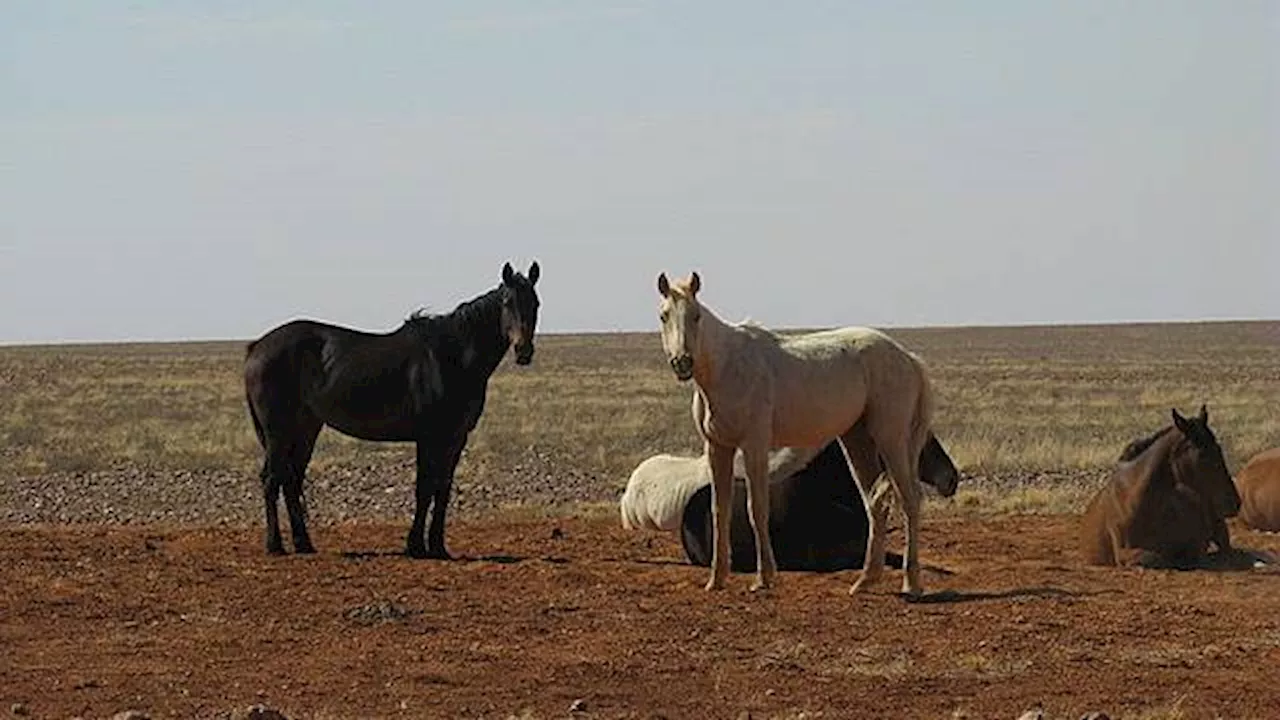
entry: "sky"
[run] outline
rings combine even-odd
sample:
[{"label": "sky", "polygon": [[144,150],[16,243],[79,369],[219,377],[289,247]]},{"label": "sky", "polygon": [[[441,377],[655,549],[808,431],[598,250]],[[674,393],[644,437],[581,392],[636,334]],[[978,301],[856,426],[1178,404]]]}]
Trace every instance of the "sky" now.
[{"label": "sky", "polygon": [[657,330],[657,274],[701,273],[703,302],[728,321],[751,320],[775,327],[968,325],[1280,318],[1280,2],[1143,0],[913,2],[702,0],[697,2],[517,1],[130,2],[9,0],[0,6],[0,339],[2,343],[249,338],[295,316],[388,331],[418,307],[440,312],[498,285],[502,264],[540,262],[541,332]]}]

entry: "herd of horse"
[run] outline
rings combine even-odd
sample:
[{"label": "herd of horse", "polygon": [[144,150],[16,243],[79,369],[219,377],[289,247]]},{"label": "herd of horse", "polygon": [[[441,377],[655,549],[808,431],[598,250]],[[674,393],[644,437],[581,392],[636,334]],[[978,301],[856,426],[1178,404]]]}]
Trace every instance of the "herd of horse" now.
[{"label": "herd of horse", "polygon": [[[903,570],[903,594],[921,595],[919,549],[922,483],[949,497],[956,492],[961,474],[933,430],[933,388],[922,360],[880,330],[855,327],[783,336],[751,323],[727,324],[698,299],[702,278],[697,274],[673,283],[662,273],[657,282],[662,346],[676,380],[693,384],[691,411],[705,450],[699,457],[654,456],[635,468],[620,499],[621,524],[629,529],[678,530],[689,562],[711,569],[707,590],[722,588],[730,572],[755,572],[752,590],[772,586],[778,570],[861,570],[850,592],[858,592],[880,579],[886,565]],[[535,261],[524,274],[504,263],[498,286],[442,314],[413,314],[394,332],[374,333],[300,319],[276,327],[247,346],[244,370],[247,405],[264,457],[261,471],[268,554],[285,553],[276,506],[283,493],[295,553],[313,553],[302,485],[322,426],[365,440],[416,443],[415,509],[405,548],[411,557],[447,559],[445,524],[456,465],[484,409],[488,381],[511,347],[518,365],[531,363],[540,302],[536,290],[541,268]],[[1203,407],[1191,418],[1171,410],[1172,424],[1129,444],[1081,519],[1080,552],[1088,564],[1193,567],[1210,553],[1231,550],[1226,519],[1239,514],[1248,527],[1280,531],[1280,448],[1255,457],[1233,479]],[[886,552],[888,514],[895,504],[903,512],[904,554]]]}]

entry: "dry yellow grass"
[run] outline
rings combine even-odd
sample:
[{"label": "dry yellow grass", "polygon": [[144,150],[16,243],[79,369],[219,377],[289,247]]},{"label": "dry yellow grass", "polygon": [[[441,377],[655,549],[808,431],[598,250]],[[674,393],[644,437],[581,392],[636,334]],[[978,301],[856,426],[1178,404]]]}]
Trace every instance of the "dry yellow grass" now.
[{"label": "dry yellow grass", "polygon": [[[1171,405],[1190,413],[1206,401],[1233,470],[1251,454],[1280,443],[1280,322],[1005,328],[902,329],[890,332],[928,362],[939,398],[935,427],[960,466],[972,475],[1105,469],[1129,440],[1166,423]],[[241,376],[243,342],[0,348],[0,477],[123,467],[256,470],[260,455],[244,406]],[[523,369],[506,362],[492,380],[488,406],[458,473],[481,482],[489,473],[513,471],[531,458],[603,479],[620,489],[633,465],[655,452],[698,452],[689,412],[690,386],[677,383],[667,368],[654,333],[541,336],[534,365]],[[316,453],[314,467],[403,465],[412,459],[409,446],[359,442],[325,430]],[[955,507],[1016,512],[1060,501],[1043,497],[1006,497],[999,508],[962,490]]]}]

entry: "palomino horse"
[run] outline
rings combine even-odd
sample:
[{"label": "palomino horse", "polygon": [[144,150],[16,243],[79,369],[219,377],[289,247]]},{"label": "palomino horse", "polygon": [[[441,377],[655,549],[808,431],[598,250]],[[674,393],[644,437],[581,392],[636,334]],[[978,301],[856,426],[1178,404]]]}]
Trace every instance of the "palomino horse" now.
[{"label": "palomino horse", "polygon": [[1199,415],[1187,419],[1172,409],[1173,425],[1165,427],[1150,436],[1134,441],[1124,450],[1108,484],[1095,495],[1083,515],[1079,542],[1085,562],[1096,565],[1144,565],[1190,567],[1200,564],[1211,542],[1222,552],[1231,550],[1225,518],[1236,515],[1241,503],[1216,438],[1208,424],[1207,408],[1202,405]]},{"label": "palomino horse", "polygon": [[1280,531],[1280,448],[1274,448],[1258,454],[1251,458],[1237,474],[1235,480],[1236,486],[1241,498],[1240,519],[1245,526],[1262,531],[1273,532]]},{"label": "palomino horse", "polygon": [[[405,548],[408,556],[448,559],[444,538],[445,520],[456,464],[484,408],[488,380],[512,344],[517,364],[528,365],[532,359],[539,301],[534,288],[541,270],[534,261],[526,277],[504,264],[500,285],[444,315],[414,315],[393,333],[375,334],[302,319],[279,326],[248,346],[244,369],[247,403],[265,458],[261,473],[265,501],[267,553],[283,553],[277,510],[278,496],[283,488],[296,553],[315,552],[306,528],[302,490],[304,477],[319,431],[326,424],[345,434],[366,440],[416,442],[416,509]],[[433,505],[427,543],[423,539],[426,510]]]},{"label": "palomino horse", "polygon": [[695,380],[692,411],[712,472],[714,548],[708,591],[722,587],[729,571],[729,529],[734,453],[742,449],[747,477],[747,504],[757,550],[757,573],[751,589],[767,588],[775,581],[776,565],[769,536],[768,451],[775,447],[821,447],[839,437],[869,516],[867,552],[863,572],[850,591],[855,593],[873,583],[883,572],[888,507],[883,489],[876,491],[881,456],[903,509],[906,540],[903,591],[911,596],[921,593],[918,551],[920,491],[917,485],[918,461],[931,426],[932,392],[923,364],[889,337],[871,328],[844,328],[784,338],[755,325],[728,325],[697,300],[701,279],[695,272],[688,281],[670,284],[664,272],[658,276],[662,343],[678,381]]},{"label": "palomino horse", "polygon": [[[823,572],[863,567],[866,550],[868,517],[855,490],[846,459],[838,442],[832,442],[799,471],[781,478],[770,475],[770,536],[778,569]],[[712,551],[712,531],[710,487],[704,484],[688,501],[681,521],[681,539],[686,556],[692,564],[709,567]],[[731,568],[734,573],[755,571],[756,552],[744,495],[745,482],[735,477],[731,525]],[[948,497],[957,491],[960,473],[939,441],[931,434],[920,458],[920,482],[934,486],[941,496]],[[902,556],[886,552],[886,562],[893,567],[902,567]],[[776,454],[790,453],[791,448]]]}]

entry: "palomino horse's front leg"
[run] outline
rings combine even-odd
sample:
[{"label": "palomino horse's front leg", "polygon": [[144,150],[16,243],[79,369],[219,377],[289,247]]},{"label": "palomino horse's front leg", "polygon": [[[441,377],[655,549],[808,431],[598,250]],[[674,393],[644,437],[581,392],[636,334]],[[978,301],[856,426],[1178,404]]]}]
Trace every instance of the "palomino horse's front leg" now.
[{"label": "palomino horse's front leg", "polygon": [[713,543],[711,563],[711,576],[705,587],[708,591],[722,588],[728,575],[730,562],[730,520],[732,512],[733,468],[734,447],[717,445],[707,440],[705,448],[712,475],[712,517]]},{"label": "palomino horse's front leg", "polygon": [[767,443],[759,443],[743,449],[747,478],[747,505],[757,550],[757,572],[756,579],[750,589],[754,591],[768,589],[776,580],[776,564],[769,529],[769,487]]}]

